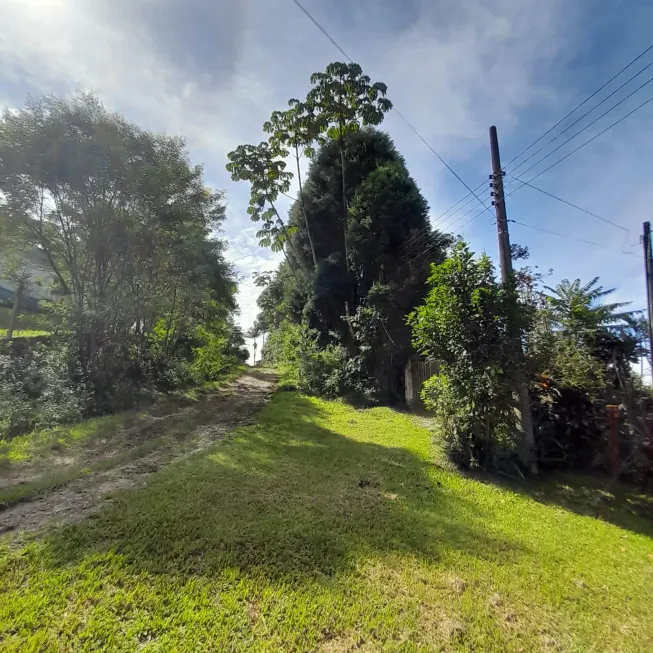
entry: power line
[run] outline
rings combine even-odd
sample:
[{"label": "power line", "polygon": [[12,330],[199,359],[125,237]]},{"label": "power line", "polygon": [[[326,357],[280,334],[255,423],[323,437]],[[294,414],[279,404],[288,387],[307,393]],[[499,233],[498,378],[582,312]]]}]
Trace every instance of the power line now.
[{"label": "power line", "polygon": [[[448,229],[458,221],[456,221],[447,226],[446,222],[450,220],[472,202],[476,198],[472,198],[460,207],[450,215],[446,216],[450,211],[467,198],[470,197],[470,192],[459,201],[430,222],[430,226],[424,228],[419,232],[408,239],[406,245],[410,244],[412,241],[417,240],[423,235],[429,233],[436,228],[441,231],[445,229]],[[461,219],[477,208],[476,204],[472,209],[463,214],[460,219]],[[482,188],[487,182],[483,182],[473,190],[477,191]],[[488,202],[489,198],[488,197],[483,200]]]},{"label": "power line", "polygon": [[[427,141],[397,108],[393,106],[394,112],[400,119],[422,142],[463,186],[473,195],[484,208],[491,213],[490,209],[480,200],[474,191],[468,185]],[[299,0],[292,0],[295,5],[303,12],[320,31],[338,50],[351,64],[353,60],[328,32],[310,13],[302,4]]]},{"label": "power line", "polygon": [[[412,256],[404,256],[404,261],[408,263],[422,256],[435,246],[438,244],[437,239],[432,244],[428,246],[423,250]],[[472,218],[459,227],[459,230],[463,228],[467,225],[472,222],[485,213],[485,208],[483,208]],[[474,206],[474,207],[461,216],[458,220],[447,227],[446,226],[447,230],[452,229],[454,225],[467,215],[473,211],[478,209],[478,206]]]},{"label": "power line", "polygon": [[[569,153],[544,170],[533,177],[526,182],[518,178],[515,179],[523,184],[522,186],[509,194],[511,196],[526,185],[540,191],[539,188],[532,186],[531,182],[538,177],[557,165],[561,162],[621,122],[653,100],[653,97],[652,96],[616,121]],[[577,238],[517,221],[511,219],[510,222],[523,226],[561,237],[582,242],[603,248],[610,249],[603,245],[584,239]],[[541,191],[550,196],[561,201],[602,220],[606,221],[622,229],[628,230],[599,216],[559,198],[545,191]],[[481,211],[471,219],[458,228],[461,229],[481,216],[484,212]],[[619,249],[619,253],[631,256],[635,255]]]},{"label": "power line", "polygon": [[294,3],[309,19],[322,33],[340,52],[350,63],[354,63],[352,59],[344,50],[330,35],[321,25],[305,8],[298,0],[293,0]]},{"label": "power line", "polygon": [[[420,248],[426,245],[435,243],[436,245],[441,242],[441,234],[429,232],[425,234],[411,245],[407,246],[404,243],[405,250],[406,250],[402,256],[403,261],[416,258],[422,255],[422,251],[415,254],[415,250]],[[431,247],[427,247],[427,251]]]},{"label": "power line", "polygon": [[[638,55],[606,82],[573,109],[564,116],[550,128],[515,157],[506,164],[506,168],[549,134],[558,126],[599,93],[624,72],[650,51],[653,49],[653,44]],[[433,223],[433,227],[453,209],[470,197],[471,193],[469,193],[436,218],[436,223]],[[599,106],[651,65],[648,65],[615,91],[605,98],[590,111],[592,111]],[[563,133],[579,121],[581,117],[552,140],[547,145],[554,141]],[[468,201],[452,215],[465,208],[471,202]],[[528,160],[544,149],[545,145],[527,159]],[[481,183],[474,191],[478,191],[485,183]],[[514,168],[513,171],[525,163],[524,161]],[[591,112],[587,112],[584,117]]]},{"label": "power line", "polygon": [[558,126],[595,96],[636,62],[653,49],[653,45],[651,45],[642,52],[606,82],[557,122],[548,130],[521,152],[515,157],[505,164],[506,168],[512,163],[521,157],[525,153],[549,134]]},{"label": "power line", "polygon": [[[551,193],[517,177],[513,177],[516,181],[520,182],[523,186],[527,186],[558,201],[578,210],[584,213],[624,231],[628,234],[630,234],[629,230],[621,225],[575,204],[561,198]],[[516,189],[515,192],[520,189]]]},{"label": "power line", "polygon": [[[653,101],[653,95],[634,109],[582,144],[551,165],[528,180],[529,183],[571,156],[603,134],[621,122],[652,101]],[[536,166],[531,166],[530,170]],[[517,188],[511,195],[518,190]]]},{"label": "power line", "polygon": [[[473,190],[469,186],[427,141],[398,109],[393,106],[394,112],[404,123],[469,192],[469,193],[441,215],[438,220],[471,195],[483,206],[482,210],[458,229],[463,228],[475,220],[486,211],[493,214],[476,193],[485,183],[481,184]],[[533,177],[527,182],[517,178],[523,185],[529,186],[584,212],[623,229],[623,227],[531,185],[530,182],[566,159],[653,100],[651,97],[627,114]],[[615,79],[653,48],[651,45],[561,119],[518,155],[509,161],[506,167],[519,158],[549,134],[558,126],[595,96]],[[310,13],[299,0],[291,0],[348,61],[353,64],[353,60],[328,32]],[[523,174],[529,171],[610,112],[652,81],[651,78],[578,132],[564,143],[530,167]],[[596,246],[606,248],[606,246],[587,240],[564,235],[556,232],[513,220],[508,220],[516,224],[544,232]],[[548,143],[545,147],[590,113],[645,70],[653,64],[649,64],[603,100]],[[436,245],[436,241],[410,260],[422,256]],[[448,227],[452,227],[475,209],[471,209]],[[416,242],[423,237],[418,234]],[[467,206],[469,202],[456,211]],[[625,252],[619,252],[628,255],[633,255]],[[511,195],[521,189],[516,189]]]},{"label": "power line", "polygon": [[[568,131],[600,106],[642,73],[653,65],[653,61],[643,68],[597,104],[569,125],[523,161],[513,168],[510,172],[513,172],[522,166],[554,142],[561,136]],[[620,104],[617,104],[602,115],[606,115]],[[652,81],[650,80],[637,89],[633,93]],[[622,102],[630,96],[629,94]]]},{"label": "power line", "polygon": [[[477,210],[478,206],[473,206],[473,207],[463,214],[456,220],[445,227],[448,230],[452,229],[459,222],[468,215],[474,211]],[[491,195],[490,195],[485,199],[488,200],[491,198]],[[482,211],[481,214],[483,213]],[[459,229],[461,228],[460,226]]]},{"label": "power line", "polygon": [[[566,140],[560,145],[547,154],[520,174],[524,175],[563,147],[568,143],[597,122],[606,115],[618,106],[622,104],[640,90],[653,81],[653,77],[652,77],[624,98],[603,113],[597,118],[591,122],[578,132]],[[597,136],[603,133],[608,130],[601,131]],[[632,114],[627,114],[627,116]]]},{"label": "power line", "polygon": [[466,226],[477,219],[478,218],[483,214],[483,211],[481,211],[472,218],[459,227],[458,226],[458,230],[461,230]]},{"label": "power line", "polygon": [[[466,202],[451,214],[447,216],[447,214],[459,204],[465,200],[465,199],[470,198],[470,192],[461,199],[440,215],[436,218],[432,226],[434,227],[438,224],[441,224],[455,215],[461,211],[471,203],[476,199],[473,197]],[[475,188],[475,192],[479,191],[479,190],[485,186],[487,182],[485,181]]]},{"label": "power line", "polygon": [[430,240],[433,235],[429,231],[427,228],[423,228],[417,235],[410,238],[403,244],[404,253],[401,258],[408,258],[410,254]]},{"label": "power line", "polygon": [[408,247],[408,246],[412,247],[412,243],[419,241],[425,234],[429,234],[431,232],[431,228],[432,227],[428,226],[421,229],[416,233],[409,237],[404,243],[404,247]]},{"label": "power line", "polygon": [[595,242],[580,238],[578,238],[564,234],[525,223],[511,219],[507,220],[516,224],[522,226],[564,238],[581,242],[602,248],[621,253],[622,255],[636,256],[633,254],[617,250]]},{"label": "power line", "polygon": [[437,152],[424,138],[406,118],[395,108],[394,109],[395,113],[438,159],[456,178],[478,201],[487,211],[491,213],[490,209],[485,204],[470,187]]},{"label": "power line", "polygon": [[[440,244],[441,240],[440,242],[435,236],[431,243],[423,250],[411,257],[404,257],[403,259],[404,263],[409,264],[414,260],[423,256],[429,251]],[[485,211],[483,210],[480,212],[482,213]]]}]

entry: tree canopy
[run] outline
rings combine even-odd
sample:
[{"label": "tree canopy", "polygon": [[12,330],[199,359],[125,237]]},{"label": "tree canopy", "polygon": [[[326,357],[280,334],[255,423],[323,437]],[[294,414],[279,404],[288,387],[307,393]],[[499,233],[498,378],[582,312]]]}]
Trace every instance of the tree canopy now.
[{"label": "tree canopy", "polygon": [[[311,164],[303,190],[303,197],[291,206],[288,222],[293,229],[293,251],[301,258],[296,267],[311,267],[312,253],[303,215],[305,210],[310,219],[313,243],[318,263],[307,287],[298,286],[292,277],[287,263],[282,265],[259,299],[261,326],[269,331],[275,329],[285,320],[298,324],[303,321],[318,332],[322,344],[338,343],[365,358],[362,368],[376,376],[386,395],[399,396],[403,366],[412,350],[404,316],[423,298],[430,263],[441,260],[451,238],[431,230],[428,221],[428,204],[421,194],[389,136],[372,128],[364,128],[346,134],[341,143],[329,140],[319,148]],[[346,164],[348,183],[346,187],[348,214],[346,233],[348,260],[342,235],[345,228],[342,217],[341,144]],[[418,234],[428,246],[410,247]]]},{"label": "tree canopy", "polygon": [[[147,377],[146,383],[176,383],[192,371],[173,377],[160,372],[179,357],[190,362],[203,345],[210,342],[214,354],[227,352],[235,305],[236,279],[224,256],[225,242],[216,237],[225,218],[224,195],[205,186],[201,167],[191,165],[184,140],[144,131],[121,116],[107,111],[93,95],[79,94],[69,100],[52,97],[31,100],[18,112],[5,111],[0,122],[0,212],[11,232],[37,246],[44,253],[55,276],[61,300],[52,307],[63,321],[60,334],[72,341],[68,349],[72,371],[101,407],[106,404],[104,397]],[[214,361],[213,374],[224,362]],[[210,372],[205,364],[202,374]]]}]

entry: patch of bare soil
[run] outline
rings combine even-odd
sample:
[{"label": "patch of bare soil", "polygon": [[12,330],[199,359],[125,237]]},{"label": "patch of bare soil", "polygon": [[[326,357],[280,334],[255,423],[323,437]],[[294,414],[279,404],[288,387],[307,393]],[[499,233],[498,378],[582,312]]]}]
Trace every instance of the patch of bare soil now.
[{"label": "patch of bare soil", "polygon": [[[192,405],[163,407],[144,418],[123,425],[121,431],[90,446],[86,453],[86,461],[101,469],[106,463],[107,469],[94,472],[35,498],[24,501],[0,511],[0,533],[16,530],[32,530],[47,524],[59,524],[80,521],[101,504],[111,501],[115,492],[143,484],[148,476],[162,467],[204,450],[223,438],[233,428],[249,423],[254,415],[267,401],[274,390],[276,379],[272,374],[256,370],[247,373],[221,390],[208,394]],[[123,461],[113,465],[111,459],[117,456]],[[150,451],[146,445],[151,441],[153,446]]]}]

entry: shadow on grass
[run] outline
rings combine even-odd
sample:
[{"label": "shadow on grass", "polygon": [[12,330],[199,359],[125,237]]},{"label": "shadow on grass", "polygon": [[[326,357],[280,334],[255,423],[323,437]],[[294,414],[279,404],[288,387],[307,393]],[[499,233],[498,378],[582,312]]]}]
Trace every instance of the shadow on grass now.
[{"label": "shadow on grass", "polygon": [[[255,425],[240,429],[235,437],[214,448],[210,453],[188,459],[156,475],[147,487],[119,495],[113,504],[84,524],[57,529],[46,538],[48,565],[61,566],[111,552],[122,555],[124,563],[138,572],[214,576],[229,568],[277,579],[326,578],[347,569],[351,570],[358,559],[391,552],[435,560],[443,550],[460,550],[477,558],[509,560],[522,552],[514,542],[494,538],[466,502],[438,485],[429,462],[411,450],[358,441],[325,428],[319,404],[292,393],[277,393]],[[349,420],[342,428],[358,428],[358,420]],[[359,427],[370,430],[370,422],[361,418]]]},{"label": "shadow on grass", "polygon": [[653,497],[633,486],[618,482],[603,476],[565,472],[544,472],[540,479],[521,481],[513,480],[487,475],[471,476],[477,479],[529,497],[545,505],[555,505],[580,515],[589,516],[603,520],[625,529],[648,536],[653,538]]}]

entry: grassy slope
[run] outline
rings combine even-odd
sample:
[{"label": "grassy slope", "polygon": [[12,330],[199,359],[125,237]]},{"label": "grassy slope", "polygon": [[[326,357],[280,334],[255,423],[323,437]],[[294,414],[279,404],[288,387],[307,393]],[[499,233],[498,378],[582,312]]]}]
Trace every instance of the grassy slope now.
[{"label": "grassy slope", "polygon": [[16,549],[0,552],[0,647],[4,650],[283,651],[554,650],[577,651],[645,651],[653,648],[653,531],[648,523],[633,517],[627,530],[437,468],[432,464],[428,433],[407,416],[384,409],[362,411],[289,393],[278,393],[253,426],[238,429],[232,439],[157,474],[145,489],[128,492],[88,523],[59,529]]}]

